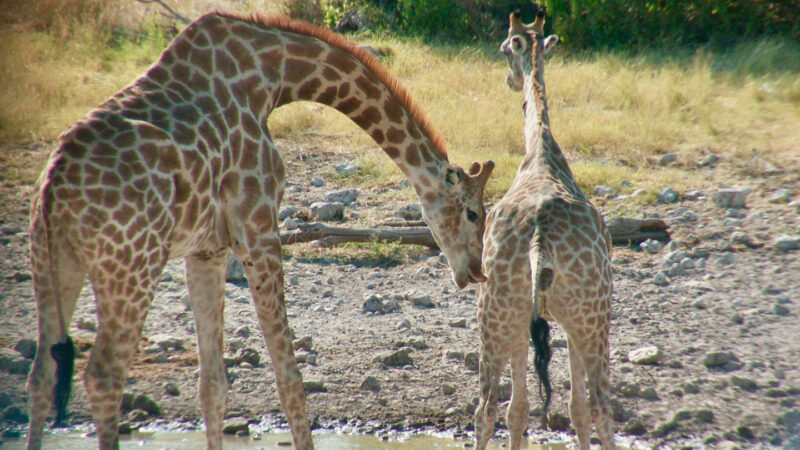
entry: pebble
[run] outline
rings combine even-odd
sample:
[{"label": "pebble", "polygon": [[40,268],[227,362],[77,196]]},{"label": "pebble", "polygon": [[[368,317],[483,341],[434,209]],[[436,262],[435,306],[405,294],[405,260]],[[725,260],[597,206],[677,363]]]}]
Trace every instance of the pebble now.
[{"label": "pebble", "polygon": [[791,191],[787,189],[779,189],[770,196],[768,200],[770,203],[779,204],[787,204],[791,201],[792,195]]},{"label": "pebble", "polygon": [[473,371],[477,371],[479,368],[479,352],[470,352],[465,355],[464,358],[465,367],[469,370]]},{"label": "pebble", "polygon": [[361,171],[361,167],[358,165],[348,161],[337,166],[336,171],[339,174],[343,176],[349,176]]},{"label": "pebble", "polygon": [[311,204],[310,208],[311,210],[311,216],[315,219],[320,221],[339,220],[344,219],[344,204],[340,202],[316,202]]},{"label": "pebble", "polygon": [[453,320],[449,322],[449,326],[457,328],[466,328],[467,326],[467,320],[464,318],[459,319]]},{"label": "pebble", "polygon": [[698,165],[702,167],[710,167],[714,165],[719,159],[718,155],[717,155],[713,153],[709,153],[704,156],[698,161]]},{"label": "pebble", "polygon": [[167,382],[165,386],[165,393],[172,396],[176,396],[180,394],[180,392],[179,388],[177,384],[173,382]]},{"label": "pebble", "polygon": [[790,310],[786,307],[780,304],[776,304],[773,306],[773,310],[774,314],[781,316],[787,316],[790,314]]},{"label": "pebble", "polygon": [[155,401],[145,394],[139,394],[134,396],[132,400],[128,409],[133,410],[139,409],[147,412],[151,416],[161,416],[160,406]]},{"label": "pebble", "polygon": [[627,434],[635,436],[639,436],[643,435],[647,433],[647,428],[642,422],[637,419],[634,419],[629,421],[623,426],[622,431]]},{"label": "pebble", "polygon": [[281,207],[279,210],[279,219],[283,221],[283,220],[288,219],[294,216],[298,213],[299,209],[297,207],[293,206],[284,206],[286,207]]},{"label": "pebble", "polygon": [[260,356],[257,350],[247,347],[238,350],[234,356],[234,360],[236,364],[241,364],[245,362],[257,367],[260,361]]},{"label": "pebble", "polygon": [[721,255],[715,259],[715,264],[719,266],[733,265],[735,262],[735,258],[733,253],[726,253],[722,255]]},{"label": "pebble", "polygon": [[171,350],[177,351],[185,349],[184,340],[181,338],[176,337],[172,335],[161,333],[163,334],[159,334],[153,335],[148,338],[148,341],[151,342],[161,348],[162,351],[167,352]]},{"label": "pebble", "polygon": [[445,354],[445,358],[460,361],[464,359],[464,353],[461,351],[447,351]]},{"label": "pebble", "polygon": [[408,341],[408,345],[413,348],[419,350],[424,350],[429,348],[429,346],[426,341],[422,338],[413,338]]},{"label": "pebble", "polygon": [[658,203],[674,203],[678,201],[678,196],[677,192],[673,189],[669,187],[665,187],[658,195]]},{"label": "pebble", "polygon": [[421,308],[431,308],[435,306],[431,298],[431,296],[415,289],[413,289],[406,292],[403,296],[403,298],[411,302],[414,307]]},{"label": "pebble", "polygon": [[735,244],[751,247],[753,243],[750,235],[744,232],[736,231],[731,234],[730,239],[731,244],[737,245]]},{"label": "pebble", "polygon": [[246,280],[243,264],[235,255],[231,254],[230,257],[226,277],[226,281],[231,282],[240,282]]},{"label": "pebble", "polygon": [[730,381],[733,385],[738,387],[743,390],[747,391],[752,392],[758,389],[758,385],[755,380],[749,378],[743,377],[739,377],[734,375],[730,377]]},{"label": "pebble", "polygon": [[673,153],[662,154],[658,161],[658,165],[663,166],[667,166],[672,164],[676,162],[677,160],[677,155]]},{"label": "pebble", "polygon": [[718,352],[710,352],[705,355],[702,362],[706,367],[711,368],[718,368],[724,366],[729,363],[738,359],[732,352],[716,351]]},{"label": "pebble", "polygon": [[143,422],[148,420],[150,416],[147,412],[141,409],[135,409],[127,414],[127,419],[131,422]]},{"label": "pebble", "polygon": [[324,381],[304,381],[303,386],[306,393],[319,393],[328,392],[327,388],[324,385]]},{"label": "pebble", "polygon": [[720,208],[744,208],[746,205],[746,198],[750,191],[746,189],[733,189],[728,188],[724,189],[721,189],[715,194],[714,199],[715,204]]},{"label": "pebble", "polygon": [[250,330],[248,326],[247,325],[243,325],[235,329],[234,334],[235,336],[240,337],[246,338],[250,336]]},{"label": "pebble", "polygon": [[399,350],[388,355],[380,356],[376,358],[376,361],[384,365],[391,367],[401,367],[413,364],[413,360],[409,354],[411,350],[410,348],[404,348]]},{"label": "pebble", "polygon": [[360,385],[360,389],[362,390],[374,392],[379,392],[381,389],[380,383],[376,377],[372,376],[367,376]]},{"label": "pebble", "polygon": [[400,208],[395,212],[395,216],[400,217],[406,220],[422,220],[422,210],[420,204],[415,203],[406,205]]},{"label": "pebble", "polygon": [[662,246],[661,242],[653,239],[647,239],[639,244],[640,249],[650,254],[654,254],[659,252],[661,250]]},{"label": "pebble", "polygon": [[773,246],[778,250],[785,253],[796,250],[800,249],[800,236],[780,235],[773,242]]},{"label": "pebble", "polygon": [[293,347],[297,350],[301,350],[312,351],[312,336],[305,336],[298,339],[293,340]]},{"label": "pebble", "polygon": [[249,424],[247,420],[243,418],[232,418],[224,421],[223,428],[223,434],[236,434],[241,431],[245,431],[249,434]]},{"label": "pebble", "polygon": [[37,347],[37,343],[34,339],[22,338],[15,344],[14,349],[24,358],[30,360],[34,358],[36,354]]},{"label": "pebble", "polygon": [[697,421],[703,423],[712,423],[714,420],[714,415],[712,411],[708,409],[701,409],[694,412],[694,415]]},{"label": "pebble", "polygon": [[618,191],[615,189],[607,186],[601,185],[597,185],[594,191],[595,195],[599,197],[610,198],[616,196]]},{"label": "pebble", "polygon": [[667,274],[663,271],[660,271],[656,273],[656,274],[653,278],[653,283],[659,286],[664,286],[669,284],[670,280]]},{"label": "pebble", "polygon": [[324,186],[325,183],[323,179],[319,177],[315,177],[311,179],[311,184],[316,187],[320,187]]},{"label": "pebble", "polygon": [[323,199],[324,202],[335,203],[341,203],[348,206],[355,202],[358,197],[360,193],[359,189],[350,188],[352,189],[342,189],[328,192],[324,194]]},{"label": "pebble", "polygon": [[447,384],[443,384],[441,387],[442,393],[449,396],[454,394],[456,390],[452,385]]},{"label": "pebble", "polygon": [[82,330],[95,332],[97,331],[97,327],[95,322],[94,321],[90,319],[83,318],[79,320],[77,324],[77,328]]},{"label": "pebble", "polygon": [[634,364],[649,365],[657,364],[661,360],[662,356],[660,349],[656,346],[647,346],[633,350],[628,353],[628,360]]}]

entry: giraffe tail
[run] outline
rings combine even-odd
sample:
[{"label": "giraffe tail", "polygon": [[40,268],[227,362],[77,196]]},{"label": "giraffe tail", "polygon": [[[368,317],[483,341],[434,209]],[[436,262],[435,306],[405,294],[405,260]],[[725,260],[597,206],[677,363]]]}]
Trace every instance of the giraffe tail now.
[{"label": "giraffe tail", "polygon": [[548,412],[552,391],[548,370],[548,366],[552,355],[549,339],[550,328],[548,323],[541,315],[544,300],[543,296],[552,283],[553,274],[552,269],[545,267],[545,256],[541,250],[541,237],[539,232],[541,228],[537,227],[532,242],[529,257],[531,267],[533,298],[533,315],[530,327],[531,342],[534,348],[534,368],[539,379],[539,395],[543,403],[543,424],[547,428],[548,420]]},{"label": "giraffe tail", "polygon": [[[37,294],[37,296],[46,295],[52,298],[37,298],[38,302],[55,301],[58,318],[60,340],[50,347],[50,355],[56,363],[56,379],[53,389],[54,405],[56,414],[54,426],[60,426],[68,416],[67,409],[72,387],[72,380],[74,372],[74,363],[76,355],[74,343],[68,333],[61,301],[57,258],[51,242],[51,229],[47,214],[48,208],[46,202],[49,197],[48,186],[44,185],[33,207],[35,217],[32,223],[32,233],[31,240],[38,240],[37,246],[40,250],[34,254],[42,260],[48,273],[40,275],[38,282],[44,282],[49,284],[44,290],[50,294]],[[44,179],[40,179],[40,183],[45,182]],[[45,348],[38,351],[46,351]]]}]

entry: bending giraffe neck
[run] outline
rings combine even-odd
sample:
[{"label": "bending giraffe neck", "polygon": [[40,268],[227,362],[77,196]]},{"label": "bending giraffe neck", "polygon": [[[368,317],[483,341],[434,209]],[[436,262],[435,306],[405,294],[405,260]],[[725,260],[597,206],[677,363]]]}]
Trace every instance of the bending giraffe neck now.
[{"label": "bending giraffe neck", "polygon": [[[528,172],[532,175],[543,174],[551,176],[560,182],[577,198],[585,199],[584,195],[578,186],[564,155],[552,135],[550,127],[545,84],[544,79],[544,51],[541,35],[532,32],[530,36],[531,42],[531,69],[524,77],[524,84],[525,148],[526,154],[519,168],[519,173]],[[518,175],[516,179],[524,179]]]},{"label": "bending giraffe neck", "polygon": [[186,85],[194,92],[211,92],[227,129],[243,128],[246,136],[254,139],[266,132],[266,119],[275,108],[297,101],[311,101],[331,106],[347,116],[368,133],[409,179],[419,195],[427,187],[436,185],[443,166],[449,164],[444,142],[406,92],[372,55],[330,31],[282,17],[243,17],[212,12],[188,26],[143,79],[145,84],[156,83],[167,89],[172,85]]}]

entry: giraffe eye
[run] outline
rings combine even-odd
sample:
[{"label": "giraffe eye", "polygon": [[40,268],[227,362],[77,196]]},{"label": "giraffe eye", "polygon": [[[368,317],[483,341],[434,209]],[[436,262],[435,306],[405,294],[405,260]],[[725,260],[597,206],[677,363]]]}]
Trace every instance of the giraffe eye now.
[{"label": "giraffe eye", "polygon": [[471,222],[475,224],[478,218],[478,214],[474,211],[470,209],[466,209],[467,219]]}]

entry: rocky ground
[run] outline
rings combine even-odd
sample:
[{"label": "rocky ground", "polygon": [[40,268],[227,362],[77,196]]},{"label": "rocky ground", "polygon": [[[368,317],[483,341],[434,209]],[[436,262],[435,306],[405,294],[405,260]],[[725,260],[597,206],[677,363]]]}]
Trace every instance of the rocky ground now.
[{"label": "rocky ground", "polygon": [[[614,308],[611,338],[614,416],[617,432],[635,446],[800,448],[800,210],[799,165],[779,168],[723,159],[697,165],[682,161],[664,161],[707,173],[708,184],[686,192],[665,192],[661,204],[639,207],[636,214],[668,221],[672,242],[614,249]],[[452,430],[457,436],[469,434],[478,389],[476,299],[474,288],[459,291],[452,282],[445,262],[437,253],[417,248],[368,246],[364,249],[328,250],[301,244],[288,249],[284,261],[288,309],[308,394],[307,410],[320,426],[358,432]],[[124,414],[128,429],[162,420],[196,424],[202,419],[197,398],[197,359],[192,312],[187,306],[182,261],[170,262],[148,317],[139,354],[127,380]],[[25,376],[34,350],[29,339],[36,339],[36,321],[28,257],[27,211],[30,186],[1,189],[0,267],[0,427],[5,438],[23,433],[26,416]],[[225,337],[229,367],[228,416],[232,419],[282,424],[273,373],[244,281],[227,284]],[[283,141],[290,177],[284,204],[284,215],[299,221],[311,215],[312,205],[343,186],[334,168],[358,157],[320,140],[301,147]],[[355,199],[342,197],[342,205],[325,206],[336,212],[343,207],[344,224],[375,224],[378,220],[409,208],[407,183],[359,186]],[[95,335],[96,321],[92,294],[87,288],[81,295],[71,331],[80,348],[71,408],[73,424],[91,421],[86,396],[80,379]],[[567,430],[568,375],[566,341],[557,326],[552,336],[553,426]],[[539,429],[541,411],[535,391],[536,379],[532,369],[528,375],[532,408],[529,432],[545,440],[553,437]],[[630,200],[613,198],[614,192],[599,192],[610,197],[595,202],[609,211]],[[501,401],[507,401],[509,391],[504,388]]]}]

